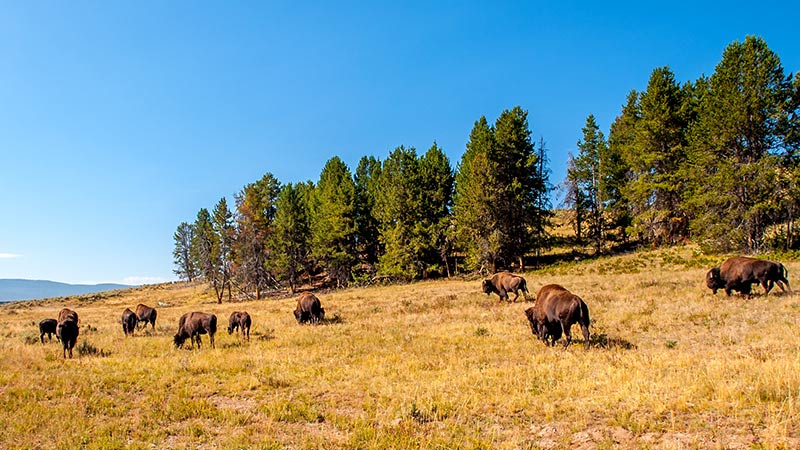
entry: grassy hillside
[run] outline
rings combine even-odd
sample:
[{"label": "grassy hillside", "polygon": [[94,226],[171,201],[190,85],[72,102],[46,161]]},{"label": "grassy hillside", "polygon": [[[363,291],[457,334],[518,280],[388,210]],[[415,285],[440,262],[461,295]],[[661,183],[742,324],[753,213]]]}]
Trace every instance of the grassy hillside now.
[{"label": "grassy hillside", "polygon": [[[480,280],[450,280],[319,293],[329,321],[323,326],[298,326],[293,317],[294,298],[217,305],[202,286],[164,285],[126,291],[107,298],[100,295],[1,306],[0,365],[0,441],[2,447],[111,448],[580,448],[800,448],[800,296],[713,297],[703,282],[707,268],[723,259],[700,256],[690,247],[571,263],[525,274],[532,291],[546,283],[561,283],[586,300],[593,320],[591,349],[586,352],[579,341],[568,349],[548,348],[532,337],[523,312],[531,303],[501,304],[480,292]],[[76,310],[81,317],[80,356],[64,361],[58,343],[39,344],[36,323],[66,306]],[[175,349],[171,342],[180,315],[193,309],[216,313],[221,321],[216,350],[209,348],[207,335],[202,350]],[[122,310],[141,302],[158,307],[158,329],[124,339],[119,320]],[[230,311],[247,309],[255,320],[249,344],[225,332]],[[790,278],[800,289],[800,263],[788,262]]]}]

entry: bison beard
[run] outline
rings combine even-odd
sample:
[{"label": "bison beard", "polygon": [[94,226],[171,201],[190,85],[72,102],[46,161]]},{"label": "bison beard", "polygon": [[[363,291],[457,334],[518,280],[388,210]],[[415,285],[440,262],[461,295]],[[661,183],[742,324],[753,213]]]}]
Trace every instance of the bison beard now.
[{"label": "bison beard", "polygon": [[76,343],[79,332],[79,321],[77,313],[67,308],[65,308],[60,311],[58,318],[58,323],[56,329],[56,337],[62,342],[63,348],[64,358],[67,358],[67,353],[69,354],[69,358],[73,358],[73,349]]}]

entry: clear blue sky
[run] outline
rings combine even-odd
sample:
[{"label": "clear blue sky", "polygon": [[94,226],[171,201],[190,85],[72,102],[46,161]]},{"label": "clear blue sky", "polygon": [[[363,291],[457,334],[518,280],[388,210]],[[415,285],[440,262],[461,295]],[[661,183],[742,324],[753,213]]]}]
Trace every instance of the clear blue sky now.
[{"label": "clear blue sky", "polygon": [[681,82],[712,74],[725,46],[750,34],[761,36],[780,57],[787,73],[800,70],[800,46],[796,33],[800,9],[786,2],[631,2],[366,2],[158,1],[3,1],[0,14],[0,278],[48,279],[65,282],[151,282],[172,280],[173,231],[181,221],[193,222],[198,210],[233,194],[270,171],[282,182],[316,180],[326,160],[338,154],[353,169],[363,154],[383,159],[400,144],[424,151],[436,140],[456,167],[474,122],[483,114],[493,122],[502,110],[518,105],[529,111],[529,124],[536,139],[543,136],[549,149],[554,184],[563,180],[567,153],[574,150],[587,114],[594,114],[605,134],[631,89],[643,90],[653,68],[669,65]]}]

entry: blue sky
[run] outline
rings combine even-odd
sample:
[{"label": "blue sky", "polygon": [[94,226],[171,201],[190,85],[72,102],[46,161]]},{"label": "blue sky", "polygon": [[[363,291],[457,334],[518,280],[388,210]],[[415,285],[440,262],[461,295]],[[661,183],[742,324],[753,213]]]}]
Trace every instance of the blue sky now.
[{"label": "blue sky", "polygon": [[750,34],[763,37],[782,60],[786,73],[800,71],[800,46],[797,39],[798,8],[784,2],[710,2],[634,2],[260,2],[160,1],[2,2],[0,12],[0,278],[46,279],[75,283],[114,282],[138,283],[172,280],[173,231],[181,221],[193,222],[198,210],[233,194],[270,171],[282,182],[316,180],[327,159],[338,155],[353,168],[363,154],[383,158],[399,144],[425,151],[436,140],[456,167],[474,122],[483,115],[493,122],[502,110],[518,105],[529,111],[530,130],[548,143],[553,183],[563,180],[567,153],[574,150],[587,114],[594,114],[605,133],[631,89],[643,90],[653,68],[668,65],[681,82],[712,74],[725,46]]}]

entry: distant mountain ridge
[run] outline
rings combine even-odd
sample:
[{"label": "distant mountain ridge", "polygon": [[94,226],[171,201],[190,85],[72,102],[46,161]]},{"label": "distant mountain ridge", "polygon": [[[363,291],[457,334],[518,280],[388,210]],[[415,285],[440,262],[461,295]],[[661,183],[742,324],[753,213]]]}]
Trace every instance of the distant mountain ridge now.
[{"label": "distant mountain ridge", "polygon": [[109,283],[92,285],[78,285],[42,280],[10,279],[0,279],[0,302],[40,299],[47,298],[77,295],[121,289],[131,288],[133,286]]}]

